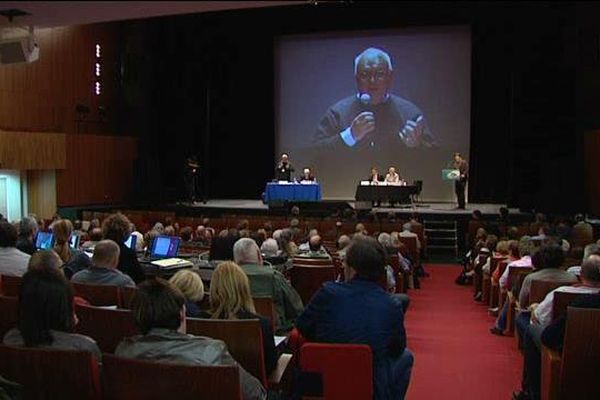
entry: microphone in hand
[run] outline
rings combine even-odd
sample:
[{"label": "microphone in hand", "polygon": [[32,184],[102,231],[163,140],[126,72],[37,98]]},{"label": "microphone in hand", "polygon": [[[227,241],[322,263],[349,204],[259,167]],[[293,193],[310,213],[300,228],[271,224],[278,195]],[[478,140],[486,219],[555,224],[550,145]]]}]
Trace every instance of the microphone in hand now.
[{"label": "microphone in hand", "polygon": [[360,141],[373,132],[375,128],[375,122],[374,115],[372,111],[371,102],[371,96],[366,93],[362,93],[359,98],[364,110],[356,116],[352,122],[351,127],[351,132],[353,137],[356,141]]}]

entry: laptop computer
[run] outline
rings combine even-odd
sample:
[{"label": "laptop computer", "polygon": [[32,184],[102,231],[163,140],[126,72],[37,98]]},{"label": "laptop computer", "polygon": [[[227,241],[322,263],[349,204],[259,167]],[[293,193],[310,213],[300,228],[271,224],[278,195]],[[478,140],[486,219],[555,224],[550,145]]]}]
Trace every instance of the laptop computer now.
[{"label": "laptop computer", "polygon": [[125,246],[135,251],[136,251],[136,248],[137,236],[133,235],[130,235],[128,239],[124,242]]},{"label": "laptop computer", "polygon": [[169,269],[186,268],[194,265],[190,262],[176,257],[178,252],[181,241],[181,237],[167,236],[157,236],[153,242],[149,261],[154,265],[155,265],[162,269]]},{"label": "laptop computer", "polygon": [[80,235],[71,235],[71,237],[69,241],[69,244],[70,248],[74,249],[78,249],[79,248],[80,240],[81,239]]},{"label": "laptop computer", "polygon": [[48,232],[43,232],[39,231],[37,235],[36,240],[36,248],[39,250],[44,250],[51,249],[54,243],[54,237],[52,233]]}]

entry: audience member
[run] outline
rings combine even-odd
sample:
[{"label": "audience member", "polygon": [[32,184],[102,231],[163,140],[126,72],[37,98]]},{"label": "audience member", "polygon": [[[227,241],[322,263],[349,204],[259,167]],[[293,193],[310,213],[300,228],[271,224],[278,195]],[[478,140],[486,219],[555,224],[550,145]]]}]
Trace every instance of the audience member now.
[{"label": "audience member", "polygon": [[277,257],[280,253],[277,242],[275,239],[269,238],[263,242],[260,248],[261,249],[261,253],[264,257],[268,258],[273,257]]},{"label": "audience member", "polygon": [[257,314],[254,305],[251,293],[249,281],[247,276],[239,266],[233,262],[222,262],[215,270],[212,276],[210,288],[210,302],[211,308],[209,317],[215,319],[227,319],[231,320],[240,319],[258,319],[260,322],[262,333],[265,367],[267,375],[271,373],[275,367],[277,362],[277,354],[275,348],[273,331],[269,320]]},{"label": "audience member", "polygon": [[17,241],[16,248],[25,253],[30,255],[34,254],[37,250],[35,244],[36,235],[38,231],[38,226],[37,222],[34,218],[30,217],[25,217],[20,221],[19,226],[18,237]]},{"label": "audience member", "polygon": [[575,217],[576,222],[572,229],[571,236],[571,240],[574,247],[583,247],[593,242],[594,233],[593,232],[593,226],[585,221],[585,217],[581,214],[577,214]]},{"label": "audience member", "polygon": [[102,229],[98,227],[94,227],[96,228],[92,228],[89,234],[89,240],[83,243],[81,247],[85,250],[89,250],[87,249],[93,250],[93,248],[101,239],[102,241]]},{"label": "audience member", "polygon": [[4,337],[3,343],[10,346],[44,347],[62,350],[88,351],[92,353],[98,361],[101,361],[101,352],[94,340],[86,336],[73,333],[77,320],[74,312],[73,299],[73,292],[67,280],[58,270],[36,267],[24,274],[19,296],[19,312],[17,328],[10,330]]},{"label": "audience member", "polygon": [[78,272],[72,276],[71,281],[77,283],[99,285],[121,286],[136,287],[132,278],[117,269],[119,261],[120,249],[118,245],[113,240],[102,240],[96,245],[93,256],[91,265],[86,269]]},{"label": "audience member", "polygon": [[[584,262],[589,256],[594,254],[599,255],[600,255],[600,245],[595,243],[594,243],[586,245],[583,252],[583,257],[582,262]],[[575,276],[579,276],[581,271],[581,266],[574,266],[569,268],[568,267],[567,272],[568,272],[575,275]]]},{"label": "audience member", "polygon": [[[564,260],[564,256],[562,250],[558,245],[550,243],[542,246],[532,257],[532,264],[534,271],[526,276],[518,292],[515,287],[509,294],[509,297],[518,296],[518,305],[519,309],[526,310],[529,305],[529,296],[532,280],[547,280],[558,281],[567,284],[572,284],[578,281],[575,276],[560,269]],[[491,333],[501,336],[506,328],[506,321],[509,307],[511,306],[508,299],[504,305],[494,326],[490,330]]]},{"label": "audience member", "polygon": [[63,273],[62,268],[63,262],[58,255],[54,250],[39,250],[31,256],[29,260],[28,267],[27,271],[42,269],[49,269]]},{"label": "audience member", "polygon": [[278,320],[274,325],[281,330],[286,330],[291,329],[293,321],[298,317],[303,310],[302,300],[296,291],[289,283],[281,273],[273,269],[263,265],[262,258],[260,250],[254,241],[248,238],[242,238],[235,243],[233,251],[235,261],[248,276],[253,297],[271,297],[277,312]]},{"label": "audience member", "polygon": [[17,230],[13,225],[8,222],[4,221],[0,223],[0,275],[15,276],[23,276],[27,270],[27,266],[30,258],[30,255],[18,250],[16,247],[18,237]]},{"label": "audience member", "polygon": [[308,250],[305,252],[297,254],[296,257],[303,258],[307,258],[326,259],[331,260],[331,257],[323,246],[321,236],[317,234],[312,236],[309,240],[308,245]]},{"label": "audience member", "polygon": [[[403,310],[400,301],[387,293],[379,284],[385,273],[385,250],[375,239],[367,237],[362,237],[353,241],[348,250],[344,267],[345,283],[328,282],[314,296],[304,312],[297,320],[297,329],[307,340],[319,342],[369,344],[373,354],[374,399],[404,399],[408,386],[414,357],[406,347],[406,339]],[[357,318],[357,315],[368,315],[370,318]]]},{"label": "audience member", "polygon": [[180,230],[180,236],[182,240],[183,243],[187,243],[192,241],[192,236],[193,232],[191,227],[187,226]]},{"label": "audience member", "polygon": [[203,315],[198,305],[202,300],[204,296],[204,285],[199,275],[195,272],[188,269],[184,269],[179,271],[170,278],[169,282],[181,291],[185,299],[186,317],[199,318]]},{"label": "audience member", "polygon": [[145,279],[145,274],[138,261],[136,253],[134,250],[128,248],[124,243],[130,234],[130,222],[127,217],[120,213],[116,213],[108,216],[103,222],[102,228],[103,234],[103,239],[108,239],[113,241],[118,245],[120,250],[119,257],[119,261],[117,267],[120,271],[129,276],[135,283],[139,283]]},{"label": "audience member", "polygon": [[542,303],[529,305],[532,310],[531,317],[532,323],[537,324],[541,327],[547,327],[552,319],[552,310],[554,295],[557,292],[562,292],[588,294],[596,293],[600,292],[600,256],[596,255],[592,255],[582,264],[581,275],[581,285],[562,286],[548,293]]},{"label": "audience member", "polygon": [[140,232],[136,230],[135,230],[135,226],[131,229],[134,229],[131,233],[131,236],[135,237],[136,239],[135,249],[134,249],[136,253],[140,253],[144,251],[145,245],[144,235]]},{"label": "audience member", "polygon": [[69,242],[71,241],[73,227],[70,221],[65,219],[59,219],[54,222],[53,231],[55,244],[53,249],[59,256],[63,262],[62,268],[65,276],[69,279],[75,274],[80,271],[85,270],[91,266],[90,258],[85,253],[78,249],[72,249]]},{"label": "audience member", "polygon": [[508,290],[508,274],[511,267],[531,267],[532,263],[531,256],[535,253],[536,249],[535,245],[532,239],[528,236],[523,236],[519,242],[519,253],[521,258],[508,264],[503,273],[498,279],[498,283],[501,289]]},{"label": "audience member", "polygon": [[[142,334],[124,340],[116,347],[115,354],[120,357],[179,364],[192,365],[238,365],[229,353],[224,342],[206,337],[186,334],[185,299],[181,292],[170,283],[159,278],[155,278],[141,283],[134,299],[132,313],[136,324]],[[263,399],[267,398],[265,390],[257,379],[239,366],[242,392],[244,400]]]},{"label": "audience member", "polygon": [[417,234],[412,232],[412,225],[410,222],[406,222],[408,223],[403,224],[403,231],[399,233],[399,237],[414,237],[416,240],[417,251],[420,255],[421,249],[421,243]]}]

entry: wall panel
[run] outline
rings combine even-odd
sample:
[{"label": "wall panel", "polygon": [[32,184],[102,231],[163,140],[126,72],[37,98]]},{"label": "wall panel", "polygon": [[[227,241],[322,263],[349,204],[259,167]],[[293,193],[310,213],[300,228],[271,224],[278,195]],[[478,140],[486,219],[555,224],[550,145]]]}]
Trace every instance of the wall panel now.
[{"label": "wall panel", "polygon": [[123,203],[130,200],[133,185],[134,169],[134,163],[137,158],[137,139],[130,137],[117,137],[93,135],[67,135],[67,169],[57,171],[57,206],[66,206],[100,204],[112,204]]},{"label": "wall panel", "polygon": [[[116,112],[115,100],[119,80],[116,76],[118,65],[118,23],[99,24],[41,29],[36,31],[40,48],[40,57],[38,61],[28,64],[0,65],[0,129],[21,131],[109,134],[115,132],[112,120]],[[101,96],[96,96],[93,90],[95,67],[95,43],[102,45],[102,76],[103,90]],[[75,110],[76,104],[83,104],[91,109],[84,123],[77,123],[79,116]],[[98,112],[99,105],[107,109],[107,117],[101,119]]]}]

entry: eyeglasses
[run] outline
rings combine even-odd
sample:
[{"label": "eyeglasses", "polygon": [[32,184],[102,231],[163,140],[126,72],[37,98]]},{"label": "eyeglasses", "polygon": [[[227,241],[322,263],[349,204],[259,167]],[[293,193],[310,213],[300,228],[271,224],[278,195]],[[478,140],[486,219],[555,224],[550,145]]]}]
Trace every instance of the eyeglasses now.
[{"label": "eyeglasses", "polygon": [[357,74],[357,78],[363,81],[371,81],[373,80],[377,82],[381,82],[387,78],[389,72],[386,70],[376,70],[371,72],[363,71],[359,71]]}]

